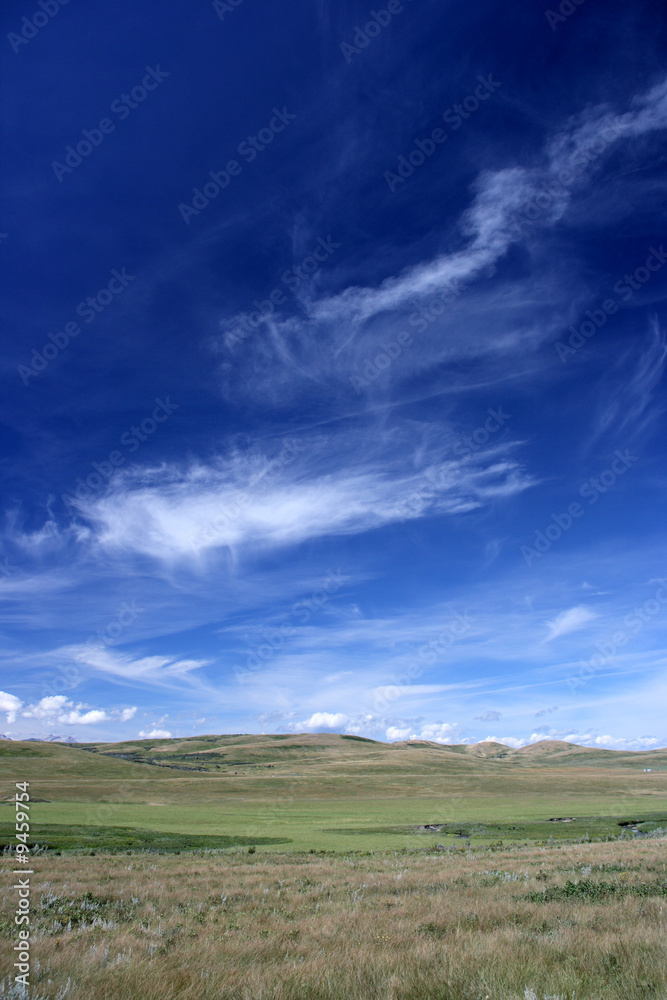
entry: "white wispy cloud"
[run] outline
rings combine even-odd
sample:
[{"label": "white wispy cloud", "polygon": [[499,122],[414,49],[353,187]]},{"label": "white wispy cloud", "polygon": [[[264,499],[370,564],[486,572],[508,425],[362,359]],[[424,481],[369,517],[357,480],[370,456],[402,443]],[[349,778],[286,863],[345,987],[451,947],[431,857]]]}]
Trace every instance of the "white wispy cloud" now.
[{"label": "white wispy cloud", "polygon": [[[197,558],[214,549],[241,550],[285,546],[332,534],[358,534],[389,523],[430,514],[460,513],[522,492],[535,482],[509,453],[511,444],[498,445],[463,458],[453,458],[436,438],[437,427],[432,426],[385,434],[351,433],[344,439],[335,437],[310,439],[297,462],[278,465],[269,477],[262,473],[271,463],[270,455],[233,453],[209,465],[194,464],[185,468],[163,465],[157,468],[121,470],[110,482],[105,494],[76,502],[81,517],[87,524],[84,535],[87,542],[117,553],[138,553],[162,561]],[[422,499],[416,506],[407,502],[416,495]]]},{"label": "white wispy cloud", "polygon": [[547,622],[549,629],[549,633],[545,641],[549,642],[555,639],[581,629],[589,622],[598,616],[586,606],[580,605],[567,610],[559,614],[554,620]]},{"label": "white wispy cloud", "polygon": [[139,731],[138,736],[143,739],[153,738],[162,739],[167,739],[172,738],[172,734],[169,730],[158,728],[154,728],[149,731]]},{"label": "white wispy cloud", "polygon": [[622,431],[629,437],[639,434],[664,413],[665,403],[659,395],[656,399],[655,391],[663,375],[667,358],[667,341],[658,320],[655,316],[650,323],[648,336],[641,350],[636,343],[622,355],[610,378],[604,380],[600,387],[601,400],[592,438],[593,442],[610,430],[617,434]]},{"label": "white wispy cloud", "polygon": [[483,714],[474,717],[476,721],[481,721],[485,722],[496,721],[500,719],[502,713],[498,711],[494,710],[486,710]]},{"label": "white wispy cloud", "polygon": [[545,190],[545,185],[564,177],[564,171],[573,176],[568,182],[548,188],[550,195],[541,199],[542,210],[536,219],[542,224],[550,224],[561,218],[570,204],[577,182],[587,180],[617,143],[629,140],[652,131],[667,129],[667,79],[632,100],[632,110],[619,115],[606,106],[589,108],[571,120],[546,143],[543,164],[528,168],[519,166],[484,173],[477,179],[475,200],[462,218],[462,230],[472,239],[466,250],[440,256],[429,262],[410,268],[399,276],[386,279],[378,288],[353,288],[315,305],[314,316],[323,318],[340,317],[354,321],[363,321],[380,312],[401,307],[412,300],[441,290],[450,281],[469,280],[495,263],[518,237],[512,217]]},{"label": "white wispy cloud", "polygon": [[[407,316],[421,303],[454,288],[454,300],[440,320],[429,320],[434,335],[404,352],[387,374],[387,380],[405,381],[413,375],[462,358],[477,360],[507,356],[526,364],[526,349],[542,342],[569,315],[573,300],[572,274],[561,280],[557,318],[536,320],[536,303],[554,297],[553,281],[533,275],[526,285],[506,283],[500,292],[483,290],[482,298],[495,299],[489,322],[478,322],[480,291],[477,279],[493,274],[497,265],[515,243],[524,241],[534,247],[541,235],[572,212],[618,145],[628,148],[636,138],[667,128],[667,79],[632,100],[627,111],[620,112],[606,105],[587,107],[554,132],[528,166],[518,164],[498,170],[483,170],[473,185],[471,203],[458,220],[459,246],[386,277],[376,286],[352,285],[332,295],[315,294],[299,303],[307,315],[273,315],[231,354],[225,346],[229,331],[238,323],[238,316],[226,319],[218,345],[224,359],[220,367],[224,394],[249,396],[262,405],[283,406],[285,398],[298,391],[331,392],[331,383],[348,382],[351,373],[361,374],[364,361],[373,358],[400,329],[416,330],[406,325]],[[533,298],[532,322],[526,323],[520,312],[521,300]],[[375,389],[386,384],[379,378]]]},{"label": "white wispy cloud", "polygon": [[104,647],[84,644],[60,648],[51,654],[54,660],[68,663],[75,662],[81,667],[89,667],[91,671],[127,682],[146,685],[171,687],[181,685],[190,679],[190,674],[208,664],[208,660],[181,659],[174,657],[157,655],[141,657],[137,657]]}]

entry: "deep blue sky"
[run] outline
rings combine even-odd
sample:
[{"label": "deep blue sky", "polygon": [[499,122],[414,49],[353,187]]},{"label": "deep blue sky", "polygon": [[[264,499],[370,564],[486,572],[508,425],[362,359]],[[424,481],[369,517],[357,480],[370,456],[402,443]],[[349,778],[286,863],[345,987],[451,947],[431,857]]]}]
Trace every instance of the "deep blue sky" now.
[{"label": "deep blue sky", "polygon": [[638,750],[667,743],[664,719],[667,607],[664,510],[667,83],[667,20],[662,4],[585,1],[566,16],[534,4],[395,2],[390,7],[361,3],[129,3],[91,5],[6,2],[1,17],[5,155],[2,186],[3,332],[0,443],[2,451],[1,649],[3,730],[14,738],[53,734],[91,740],[205,732],[341,731],[394,740],[419,735],[449,743],[497,738],[515,745],[549,737]]}]

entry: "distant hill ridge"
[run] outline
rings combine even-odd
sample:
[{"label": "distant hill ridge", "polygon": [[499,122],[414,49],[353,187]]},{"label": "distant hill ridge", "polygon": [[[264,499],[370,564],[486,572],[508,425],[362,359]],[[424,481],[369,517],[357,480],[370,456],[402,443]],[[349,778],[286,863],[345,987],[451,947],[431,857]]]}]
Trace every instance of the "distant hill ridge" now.
[{"label": "distant hill ridge", "polygon": [[0,756],[18,757],[24,747],[26,756],[57,757],[63,763],[76,761],[88,771],[95,761],[97,768],[104,762],[123,768],[137,766],[203,773],[230,774],[262,769],[293,771],[296,765],[327,770],[331,768],[374,771],[437,772],[444,770],[467,773],[489,766],[619,766],[667,768],[667,748],[643,751],[610,750],[547,739],[518,748],[492,741],[484,741],[474,744],[445,744],[418,739],[387,743],[347,734],[318,733],[284,734],[215,734],[182,738],[144,739],[113,743],[77,743],[70,738],[16,741],[0,738]]},{"label": "distant hill ridge", "polygon": [[[547,740],[517,749],[493,741],[448,745],[422,740],[386,743],[348,734],[288,734],[213,734],[184,738],[130,740],[122,743],[76,743],[0,740],[0,766],[8,781],[0,795],[0,805],[13,797],[12,781],[30,781],[31,797],[44,802],[138,802],[155,805],[196,800],[201,803],[257,801],[281,803],[311,798],[412,799],[467,802],[471,795],[502,802],[505,809],[514,795],[516,813],[527,795],[546,796],[550,804],[543,806],[550,816],[591,815],[592,802],[602,796],[606,803],[625,801],[624,813],[667,808],[667,749],[633,752],[585,747],[562,741]],[[431,809],[425,807],[423,822],[428,822]]]},{"label": "distant hill ridge", "polygon": [[[346,734],[304,732],[283,734],[227,734],[145,739],[126,741],[100,742],[87,743],[72,736],[61,736],[53,734],[43,737],[28,737],[20,741],[7,734],[0,734],[0,741],[23,742],[59,743],[74,744],[81,748],[97,748],[157,745],[165,749],[170,745],[216,740],[227,741],[250,740],[262,742],[269,740],[304,740],[324,744],[330,741],[349,740],[381,747],[424,747],[459,752],[471,752],[481,756],[500,754],[520,754],[534,752],[586,751],[637,755],[667,751],[667,747],[641,751],[627,750],[614,750],[559,740],[545,739],[516,748],[496,741],[482,741],[475,744],[449,744],[417,738],[400,741],[387,742]],[[211,748],[203,752],[213,752]]]}]

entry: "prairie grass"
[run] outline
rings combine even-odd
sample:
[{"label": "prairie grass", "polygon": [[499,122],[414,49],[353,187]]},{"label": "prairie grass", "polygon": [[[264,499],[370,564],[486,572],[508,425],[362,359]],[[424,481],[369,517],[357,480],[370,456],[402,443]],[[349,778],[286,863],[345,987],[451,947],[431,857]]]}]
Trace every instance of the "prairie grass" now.
[{"label": "prairie grass", "polygon": [[[515,847],[505,850],[436,850],[328,855],[234,851],[174,855],[146,853],[38,856],[33,883],[33,996],[46,1000],[386,1000],[666,1000],[667,966],[665,950],[667,862],[664,838],[606,843]],[[2,907],[3,998],[10,997],[13,898],[8,892]]]}]

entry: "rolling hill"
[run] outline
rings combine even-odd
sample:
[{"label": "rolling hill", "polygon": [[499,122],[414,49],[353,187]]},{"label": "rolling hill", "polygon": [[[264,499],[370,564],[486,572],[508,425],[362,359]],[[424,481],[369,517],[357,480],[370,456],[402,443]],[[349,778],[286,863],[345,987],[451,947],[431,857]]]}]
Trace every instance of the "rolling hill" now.
[{"label": "rolling hill", "polygon": [[340,849],[354,836],[355,849],[413,845],[430,829],[442,837],[545,837],[616,836],[634,823],[667,824],[667,749],[630,753],[584,747],[553,740],[517,749],[488,741],[475,745],[445,745],[418,740],[388,744],[345,734],[237,734],[82,744],[0,741],[0,760],[5,778],[0,819],[8,834],[14,781],[29,781],[35,834],[51,843],[88,844],[106,836],[110,843],[141,842],[142,829],[153,843],[162,843],[162,833],[204,844],[200,837],[218,838],[218,843],[270,843],[277,838],[295,848]]}]

